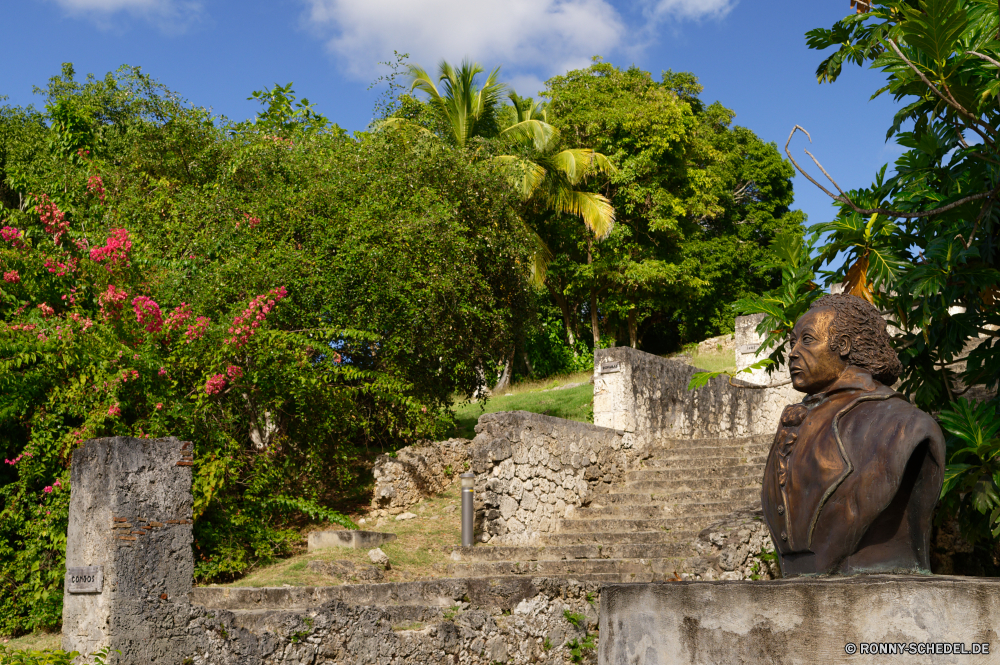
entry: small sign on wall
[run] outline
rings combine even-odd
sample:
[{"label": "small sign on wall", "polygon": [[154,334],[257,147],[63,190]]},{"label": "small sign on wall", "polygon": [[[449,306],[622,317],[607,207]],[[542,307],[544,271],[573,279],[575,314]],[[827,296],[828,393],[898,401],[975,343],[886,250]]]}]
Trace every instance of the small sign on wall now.
[{"label": "small sign on wall", "polygon": [[760,346],[757,344],[746,344],[739,347],[740,354],[755,354],[757,349]]},{"label": "small sign on wall", "polygon": [[67,592],[76,594],[89,593],[101,593],[103,588],[103,566],[88,566],[86,567],[67,567],[66,588]]},{"label": "small sign on wall", "polygon": [[600,369],[601,374],[615,373],[621,371],[621,363],[617,361],[612,362],[606,362],[601,364]]}]

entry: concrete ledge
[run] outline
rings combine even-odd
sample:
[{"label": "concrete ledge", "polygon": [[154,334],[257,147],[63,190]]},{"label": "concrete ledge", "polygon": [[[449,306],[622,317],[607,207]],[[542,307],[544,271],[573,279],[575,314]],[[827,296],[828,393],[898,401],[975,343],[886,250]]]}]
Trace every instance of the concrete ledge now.
[{"label": "concrete ledge", "polygon": [[544,582],[523,577],[451,579],[417,582],[347,585],[323,587],[195,587],[187,596],[192,604],[214,609],[237,610],[300,610],[316,608],[335,600],[353,606],[419,605],[424,606],[451,607],[463,601],[476,608],[510,610],[523,600],[537,595],[540,591],[534,582]]},{"label": "concrete ledge", "polygon": [[[760,663],[805,664],[854,662],[859,663],[994,663],[1000,659],[1000,579],[934,576],[859,576],[847,578],[803,579],[763,582],[690,582],[608,585],[602,588],[599,661],[600,665],[638,665]],[[876,656],[864,655],[871,643],[921,644],[934,643],[961,643],[970,651],[973,643],[989,643],[989,655],[893,655]],[[848,642],[856,646],[857,654],[847,654]]]},{"label": "concrete ledge", "polygon": [[357,549],[369,549],[378,547],[382,544],[397,539],[397,534],[368,531],[319,531],[308,534],[308,551],[338,547],[343,547]]}]

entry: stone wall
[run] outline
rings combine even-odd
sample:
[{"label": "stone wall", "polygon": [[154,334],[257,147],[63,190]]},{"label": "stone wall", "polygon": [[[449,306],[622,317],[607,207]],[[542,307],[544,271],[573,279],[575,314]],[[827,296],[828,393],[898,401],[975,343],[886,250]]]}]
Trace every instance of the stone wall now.
[{"label": "stone wall", "polygon": [[700,531],[694,545],[699,555],[687,561],[684,567],[687,572],[681,575],[684,580],[772,580],[780,577],[780,570],[771,538],[760,508],[735,511],[727,518]]},{"label": "stone wall", "polygon": [[476,428],[477,435],[473,442],[473,470],[477,475],[477,537],[483,542],[507,545],[536,545],[538,534],[556,531],[559,519],[569,516],[575,508],[588,503],[595,495],[607,492],[611,483],[623,481],[624,473],[636,457],[630,436],[623,432],[593,425],[525,412],[517,411],[482,415]]},{"label": "stone wall", "polygon": [[458,475],[467,470],[471,460],[469,439],[450,439],[442,442],[428,443],[401,448],[395,455],[382,455],[376,460],[373,470],[375,485],[372,507],[375,516],[396,515],[415,504],[421,499],[444,491]]},{"label": "stone wall", "polygon": [[[421,604],[393,604],[388,597],[370,605],[352,605],[336,599],[304,609],[258,609],[233,611],[212,606],[213,590],[191,595],[197,604],[178,607],[178,617],[189,636],[191,664],[220,665],[332,665],[345,662],[353,665],[454,664],[482,665],[543,663],[554,665],[570,662],[572,643],[580,643],[596,629],[599,612],[599,583],[539,578],[528,580],[510,580],[514,594],[504,602],[479,605],[475,592],[470,600],[466,580],[445,580],[440,583],[411,583],[413,587],[436,585],[435,594],[446,593],[441,605],[422,604],[421,597],[411,598]],[[581,649],[582,662],[596,662],[596,648]],[[478,587],[503,586],[506,580],[477,580]],[[378,589],[402,585],[363,585],[377,597]],[[576,624],[567,620],[566,611],[579,618]],[[251,594],[280,590],[246,589]]]},{"label": "stone wall", "polygon": [[699,370],[680,361],[662,358],[627,347],[616,347],[595,351],[594,423],[600,426],[620,430],[632,435],[635,446],[644,447],[668,438],[718,438],[741,437],[774,433],[781,412],[787,404],[801,401],[801,395],[788,384],[769,388],[733,386],[725,376],[715,378],[699,390],[689,391],[687,387],[692,375]]},{"label": "stone wall", "polygon": [[163,607],[190,592],[193,577],[191,467],[193,456],[192,444],[174,439],[140,439],[119,437],[90,440],[72,454],[71,493],[66,552],[66,568],[91,567],[102,572],[103,585],[81,592],[74,590],[68,573],[63,608],[63,649],[89,653],[106,646],[122,652],[121,663],[176,661],[178,643],[158,629]]}]

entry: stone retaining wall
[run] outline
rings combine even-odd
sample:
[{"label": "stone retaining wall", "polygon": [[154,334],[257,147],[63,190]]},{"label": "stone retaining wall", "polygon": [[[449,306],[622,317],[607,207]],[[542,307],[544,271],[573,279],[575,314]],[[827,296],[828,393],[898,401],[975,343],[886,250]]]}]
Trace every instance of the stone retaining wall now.
[{"label": "stone retaining wall", "polygon": [[626,470],[636,457],[630,434],[598,426],[520,411],[484,414],[476,427],[477,436],[473,441],[473,470],[477,475],[477,537],[483,542],[506,545],[534,545],[539,534],[556,531],[558,519],[568,516],[574,508],[587,504],[595,495],[607,492],[611,483],[622,481]]},{"label": "stone retaining wall", "polygon": [[600,426],[620,430],[632,435],[636,447],[646,447],[662,439],[677,438],[717,438],[742,437],[774,433],[781,412],[785,405],[801,401],[801,395],[788,384],[769,388],[733,386],[726,377],[717,377],[698,390],[688,391],[690,377],[699,370],[680,361],[662,358],[627,347],[615,347],[595,351],[594,423]]},{"label": "stone retaining wall", "polygon": [[375,485],[372,507],[374,516],[396,515],[415,504],[421,499],[442,492],[451,484],[452,480],[467,469],[470,462],[470,441],[466,439],[451,439],[440,442],[419,444],[402,448],[393,455],[382,455],[376,460],[373,470]]}]

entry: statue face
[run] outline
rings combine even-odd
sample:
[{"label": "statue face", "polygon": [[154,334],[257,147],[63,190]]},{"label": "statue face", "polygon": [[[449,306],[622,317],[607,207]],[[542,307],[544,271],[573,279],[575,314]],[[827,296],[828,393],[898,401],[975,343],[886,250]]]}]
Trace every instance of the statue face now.
[{"label": "statue face", "polygon": [[790,341],[792,346],[789,356],[789,368],[792,384],[796,390],[810,394],[823,392],[838,379],[847,365],[846,358],[850,350],[850,340],[845,337],[839,341],[839,353],[831,348],[829,336],[830,324],[834,321],[835,311],[827,306],[810,310],[800,318],[794,327]]}]

